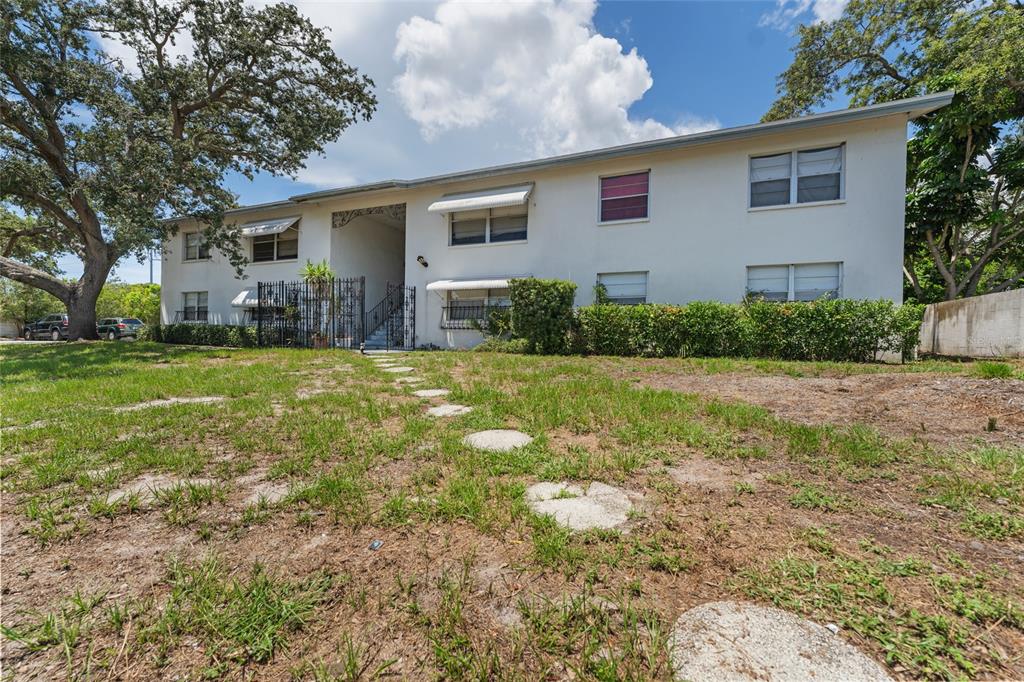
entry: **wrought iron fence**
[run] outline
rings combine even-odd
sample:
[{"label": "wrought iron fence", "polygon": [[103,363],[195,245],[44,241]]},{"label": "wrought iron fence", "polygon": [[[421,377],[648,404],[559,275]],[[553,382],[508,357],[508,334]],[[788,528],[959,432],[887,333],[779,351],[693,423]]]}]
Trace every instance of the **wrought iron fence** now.
[{"label": "wrought iron fence", "polygon": [[311,348],[358,348],[364,339],[364,277],[350,278],[337,278],[326,282],[287,281],[258,283],[258,304],[255,316],[259,345]]},{"label": "wrought iron fence", "polygon": [[451,303],[442,309],[441,327],[445,329],[487,329],[497,316],[507,314],[509,307],[509,303],[486,303],[482,301],[472,301],[468,302]]},{"label": "wrought iron fence", "polygon": [[403,284],[394,285],[388,282],[384,298],[365,314],[364,328],[366,332],[366,348],[403,349],[412,349],[415,343],[415,287],[408,287]]}]

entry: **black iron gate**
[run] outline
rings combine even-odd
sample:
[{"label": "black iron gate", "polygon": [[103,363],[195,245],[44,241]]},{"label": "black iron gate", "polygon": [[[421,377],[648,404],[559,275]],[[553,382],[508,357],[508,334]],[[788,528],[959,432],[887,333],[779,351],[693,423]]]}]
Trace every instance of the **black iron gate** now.
[{"label": "black iron gate", "polygon": [[365,314],[364,325],[366,335],[365,344],[366,349],[413,349],[415,342],[415,287],[410,287],[400,284],[387,283],[384,298]]},{"label": "black iron gate", "polygon": [[259,344],[265,346],[286,346],[308,348],[343,348],[358,349],[364,340],[364,299],[365,277],[355,277],[318,282],[297,281],[259,282],[256,321]]}]

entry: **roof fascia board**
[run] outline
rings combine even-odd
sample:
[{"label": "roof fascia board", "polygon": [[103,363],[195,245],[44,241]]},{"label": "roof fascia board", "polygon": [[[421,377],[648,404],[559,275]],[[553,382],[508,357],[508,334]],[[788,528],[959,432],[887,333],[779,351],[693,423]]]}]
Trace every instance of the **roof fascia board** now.
[{"label": "roof fascia board", "polygon": [[937,93],[850,109],[822,113],[782,120],[703,132],[677,137],[641,142],[541,159],[425,177],[412,180],[392,180],[290,196],[290,201],[305,202],[390,189],[410,189],[431,185],[459,182],[605,160],[703,145],[736,141],[764,135],[781,133],[902,114],[911,119],[932,112],[949,104],[955,95],[951,90]]}]

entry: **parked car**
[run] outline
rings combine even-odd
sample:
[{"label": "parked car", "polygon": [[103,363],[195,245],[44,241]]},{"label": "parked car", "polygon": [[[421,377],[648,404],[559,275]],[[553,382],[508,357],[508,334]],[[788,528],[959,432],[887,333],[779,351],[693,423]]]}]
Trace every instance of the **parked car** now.
[{"label": "parked car", "polygon": [[100,337],[110,340],[116,340],[120,338],[127,337],[137,338],[140,331],[144,325],[142,321],[136,318],[104,318],[99,320],[97,326],[97,331]]},{"label": "parked car", "polygon": [[67,338],[68,334],[68,314],[51,314],[35,322],[26,324],[24,328],[24,338],[27,340],[49,338],[54,341]]}]

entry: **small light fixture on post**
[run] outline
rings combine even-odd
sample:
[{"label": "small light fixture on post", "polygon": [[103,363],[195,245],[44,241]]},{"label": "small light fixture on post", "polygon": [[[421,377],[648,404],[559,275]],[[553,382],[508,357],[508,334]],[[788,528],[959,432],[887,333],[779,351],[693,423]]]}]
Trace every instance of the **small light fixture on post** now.
[{"label": "small light fixture on post", "polygon": [[421,255],[416,257],[417,262],[425,268],[427,268],[429,264],[428,263],[425,258]]}]

